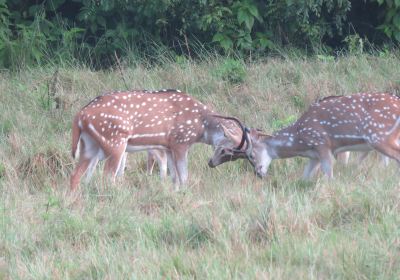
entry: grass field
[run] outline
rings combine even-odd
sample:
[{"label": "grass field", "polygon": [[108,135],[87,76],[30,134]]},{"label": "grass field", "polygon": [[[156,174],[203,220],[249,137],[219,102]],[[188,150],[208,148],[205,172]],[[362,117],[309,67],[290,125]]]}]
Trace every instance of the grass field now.
[{"label": "grass field", "polygon": [[[71,123],[73,115],[92,98],[108,90],[122,90],[126,87],[119,71],[95,72],[85,68],[64,66],[59,69],[59,75],[54,79],[55,67],[26,69],[18,73],[0,72],[0,279],[278,279],[400,279],[400,198],[399,169],[393,161],[387,169],[372,153],[360,166],[354,153],[348,166],[337,163],[334,170],[335,180],[329,181],[320,175],[310,182],[300,180],[305,161],[299,158],[273,161],[268,178],[261,180],[255,177],[249,164],[243,160],[226,164],[214,169],[208,169],[207,160],[212,154],[211,148],[204,145],[195,145],[190,152],[189,183],[181,192],[174,192],[171,182],[161,182],[157,175],[145,176],[145,154],[129,154],[126,177],[115,185],[101,185],[101,172],[87,185],[81,185],[79,198],[68,193],[68,178],[74,163],[70,155]],[[222,113],[239,117],[248,125],[270,132],[294,120],[314,100],[322,96],[381,91],[398,93],[400,86],[400,55],[384,53],[373,55],[343,56],[335,60],[323,57],[302,59],[298,57],[272,58],[243,65],[246,75],[240,87],[224,80],[223,58],[208,58],[201,62],[164,62],[162,66],[152,67],[140,63],[122,70],[128,87],[134,89],[180,88]]]}]

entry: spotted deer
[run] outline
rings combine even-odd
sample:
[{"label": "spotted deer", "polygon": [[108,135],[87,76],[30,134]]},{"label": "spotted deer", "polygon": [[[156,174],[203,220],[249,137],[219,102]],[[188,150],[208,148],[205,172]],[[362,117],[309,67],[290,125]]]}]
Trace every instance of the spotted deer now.
[{"label": "spotted deer", "polygon": [[[226,148],[235,149],[241,149],[244,142],[244,136],[235,121],[217,118],[214,112],[192,97],[178,90],[164,90],[158,91],[137,90],[133,91],[115,92],[97,97],[76,114],[72,127],[72,154],[75,159],[79,155],[79,161],[72,173],[70,183],[71,190],[75,190],[79,184],[81,177],[86,173],[89,180],[98,162],[105,159],[104,174],[109,175],[114,181],[116,176],[123,174],[126,158],[126,152],[134,152],[147,150],[162,151],[167,154],[167,163],[169,172],[177,189],[188,180],[187,159],[189,148],[195,143],[204,143],[214,146],[216,151]],[[227,132],[236,136],[227,137]]]},{"label": "spotted deer", "polygon": [[[298,156],[310,158],[302,176],[307,179],[311,178],[321,165],[322,170],[329,178],[333,178],[333,157],[340,153],[348,151],[368,151],[375,150],[400,163],[400,98],[386,93],[360,93],[348,96],[339,96],[335,98],[327,98],[314,103],[309,108],[295,123],[270,135],[265,134],[254,129],[244,129],[242,124],[239,124],[243,130],[247,148],[240,150],[230,149],[235,158],[248,158],[258,176],[265,177],[270,164],[273,159],[294,157]],[[228,160],[219,160],[223,155],[215,152],[212,160],[220,164]]]}]

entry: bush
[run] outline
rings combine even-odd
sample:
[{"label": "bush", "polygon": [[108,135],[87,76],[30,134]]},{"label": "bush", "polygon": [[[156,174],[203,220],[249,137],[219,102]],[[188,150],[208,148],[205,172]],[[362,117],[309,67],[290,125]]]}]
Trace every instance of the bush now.
[{"label": "bush", "polygon": [[242,61],[233,59],[231,58],[227,58],[216,68],[215,73],[216,71],[216,76],[232,84],[239,84],[243,83],[246,77],[246,72],[244,64]]}]

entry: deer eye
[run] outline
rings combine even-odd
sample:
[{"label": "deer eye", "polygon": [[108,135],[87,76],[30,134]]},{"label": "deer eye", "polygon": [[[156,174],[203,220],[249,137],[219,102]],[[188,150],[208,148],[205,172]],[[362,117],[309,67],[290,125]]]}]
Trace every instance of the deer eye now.
[{"label": "deer eye", "polygon": [[221,154],[225,154],[226,152],[224,148],[221,152]]}]

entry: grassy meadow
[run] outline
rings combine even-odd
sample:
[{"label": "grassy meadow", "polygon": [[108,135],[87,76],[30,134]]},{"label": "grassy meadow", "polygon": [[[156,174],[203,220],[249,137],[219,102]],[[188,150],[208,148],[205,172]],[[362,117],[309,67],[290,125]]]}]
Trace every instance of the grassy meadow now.
[{"label": "grassy meadow", "polygon": [[400,195],[399,170],[393,160],[387,169],[373,153],[359,165],[355,153],[347,166],[337,163],[334,170],[335,179],[330,181],[319,174],[312,182],[300,180],[306,160],[299,158],[273,161],[268,178],[261,180],[255,177],[249,164],[243,160],[229,163],[214,169],[207,168],[207,160],[212,154],[211,147],[199,144],[192,147],[189,158],[189,183],[179,192],[174,192],[170,181],[161,181],[156,174],[151,176],[145,174],[145,153],[129,154],[125,177],[114,185],[102,185],[100,167],[89,184],[81,184],[79,194],[73,196],[68,192],[69,176],[74,163],[70,155],[72,116],[94,97],[109,90],[176,88],[185,91],[224,114],[237,116],[248,125],[270,132],[295,120],[313,100],[323,96],[378,91],[398,93],[400,89],[400,56],[397,52],[371,55],[348,55],[334,59],[324,56],[304,58],[294,56],[270,58],[239,65],[239,79],[244,80],[239,86],[226,79],[225,59],[218,57],[205,58],[200,62],[166,60],[159,66],[138,63],[133,66],[122,66],[122,70],[92,71],[84,67],[61,66],[55,76],[56,67],[25,69],[17,73],[0,71],[0,279],[294,279],[400,279]]}]

